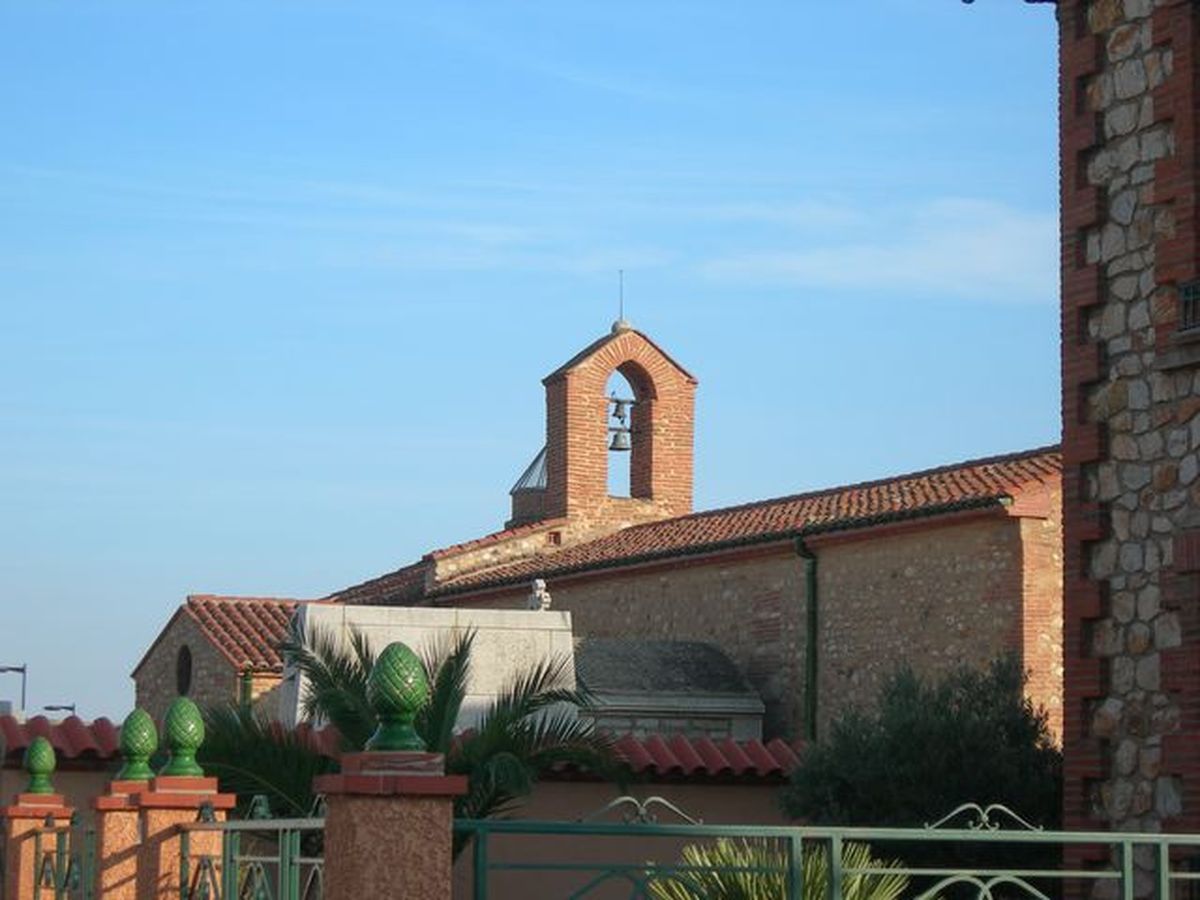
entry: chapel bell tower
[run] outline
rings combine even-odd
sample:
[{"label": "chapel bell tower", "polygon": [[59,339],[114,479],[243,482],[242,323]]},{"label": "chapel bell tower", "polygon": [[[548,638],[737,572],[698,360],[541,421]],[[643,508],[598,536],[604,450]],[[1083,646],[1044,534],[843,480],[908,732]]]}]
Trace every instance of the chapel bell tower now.
[{"label": "chapel bell tower", "polygon": [[[542,380],[546,391],[546,446],[512,489],[513,513],[510,525],[562,518],[584,525],[601,527],[683,515],[692,511],[694,407],[696,379],[644,335],[622,319],[614,323],[609,334],[596,341]],[[609,467],[616,454],[628,454],[628,491],[611,491]],[[622,375],[629,393],[610,390],[613,372]]]}]

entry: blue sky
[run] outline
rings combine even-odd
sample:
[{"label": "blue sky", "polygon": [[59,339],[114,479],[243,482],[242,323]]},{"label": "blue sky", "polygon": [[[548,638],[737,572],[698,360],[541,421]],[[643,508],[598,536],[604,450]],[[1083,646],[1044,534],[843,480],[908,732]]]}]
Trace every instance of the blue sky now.
[{"label": "blue sky", "polygon": [[[699,377],[696,494],[699,508],[779,495],[1054,442],[1059,436],[1054,8],[1001,0],[873,0],[867,3],[630,3],[68,2],[0,2],[0,474],[0,664],[30,663],[30,707],[75,701],[84,715],[124,716],[133,698],[128,672],[187,592],[319,596],[503,524],[509,486],[542,443],[541,377],[607,329],[616,312],[617,269],[625,269],[626,314]],[[0,674],[0,697],[16,698],[18,679]]]}]

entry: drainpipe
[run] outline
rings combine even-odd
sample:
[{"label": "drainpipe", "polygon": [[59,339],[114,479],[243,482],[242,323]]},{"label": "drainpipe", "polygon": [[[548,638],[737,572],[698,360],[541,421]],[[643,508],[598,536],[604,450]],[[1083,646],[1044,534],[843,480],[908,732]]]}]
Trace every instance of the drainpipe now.
[{"label": "drainpipe", "polygon": [[817,557],[805,544],[803,536],[795,539],[795,549],[798,556],[804,561],[806,609],[805,634],[805,685],[803,717],[804,736],[807,741],[816,740],[818,703],[818,602]]},{"label": "drainpipe", "polygon": [[250,663],[246,662],[240,674],[239,681],[239,691],[238,701],[240,709],[245,713],[250,713],[253,705],[253,670]]}]

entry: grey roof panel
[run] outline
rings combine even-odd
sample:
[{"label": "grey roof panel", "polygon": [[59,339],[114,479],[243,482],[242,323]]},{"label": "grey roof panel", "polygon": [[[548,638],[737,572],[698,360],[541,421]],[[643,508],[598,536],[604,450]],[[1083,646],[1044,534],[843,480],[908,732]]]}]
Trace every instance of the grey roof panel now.
[{"label": "grey roof panel", "polygon": [[628,692],[712,694],[757,694],[748,684],[738,667],[716,645],[700,642],[658,640],[583,638],[578,641],[575,650],[576,675],[580,682],[593,692]]}]

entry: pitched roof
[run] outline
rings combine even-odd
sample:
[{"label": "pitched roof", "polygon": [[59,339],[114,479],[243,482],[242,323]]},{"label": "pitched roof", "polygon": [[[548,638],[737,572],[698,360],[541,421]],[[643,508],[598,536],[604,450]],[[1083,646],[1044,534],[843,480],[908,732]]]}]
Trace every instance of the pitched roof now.
[{"label": "pitched roof", "polygon": [[418,600],[424,595],[426,572],[431,564],[428,554],[426,558],[386,574],[349,587],[328,595],[325,599],[332,602],[373,605],[401,604]]},{"label": "pitched roof", "polygon": [[[633,774],[661,778],[697,779],[720,778],[781,779],[787,777],[798,762],[798,751],[778,738],[765,744],[757,740],[741,741],[654,735],[640,738],[626,735],[617,739],[615,747],[618,755],[627,762]],[[60,761],[107,763],[119,757],[119,728],[103,716],[88,724],[74,715],[60,722],[52,722],[44,716],[35,716],[24,722],[11,715],[0,716],[0,764],[19,765],[25,749],[36,736],[49,739]],[[299,736],[318,752],[333,759],[340,756],[340,737],[332,727],[313,728],[306,722],[296,727]]]},{"label": "pitched roof", "polygon": [[1011,498],[1031,483],[1044,484],[1061,473],[1061,455],[1057,445],[1023,452],[969,461],[880,480],[756,502],[633,526],[595,540],[564,549],[548,557],[538,557],[462,574],[433,589],[432,595],[439,596],[522,583],[536,577],[544,578],[662,558],[703,553],[734,546],[780,540],[796,536],[854,528],[993,505]]},{"label": "pitched roof", "polygon": [[643,332],[633,328],[621,329],[614,328],[611,332],[600,337],[584,348],[544,378],[542,384],[548,384],[561,376],[598,352],[606,345],[630,333],[634,334],[651,346],[660,355],[690,381],[696,382],[696,378]]},{"label": "pitched roof", "polygon": [[278,648],[287,631],[288,625],[299,603],[306,602],[293,599],[204,595],[189,595],[183,609],[197,624],[205,635],[220,652],[239,669],[248,663],[254,670],[282,672],[283,661]]},{"label": "pitched roof", "polygon": [[729,738],[716,741],[704,737],[692,738],[681,735],[666,736],[654,735],[642,738],[626,735],[616,741],[616,752],[626,761],[635,775],[646,775],[659,778],[714,778],[727,777],[750,778],[786,778],[800,761],[797,751],[782,740],[777,738],[765,744],[758,740],[736,741]]},{"label": "pitched roof", "polygon": [[38,736],[48,738],[59,760],[72,760],[105,762],[113,759],[119,754],[119,729],[109,719],[101,717],[89,724],[74,715],[59,722],[52,722],[44,716],[35,716],[23,722],[13,715],[2,715],[0,719],[0,765],[20,765],[24,750]]},{"label": "pitched roof", "polygon": [[[632,775],[669,780],[748,779],[784,780],[798,764],[800,750],[777,738],[765,743],[757,740],[737,741],[730,738],[716,740],[675,735],[649,735],[641,738],[626,734],[616,738],[614,746],[617,756],[627,764]],[[340,736],[333,726],[313,727],[306,722],[296,726],[297,736],[317,752],[332,759],[341,758]],[[580,773],[577,767],[565,764],[545,774],[548,779],[577,777]]]}]

